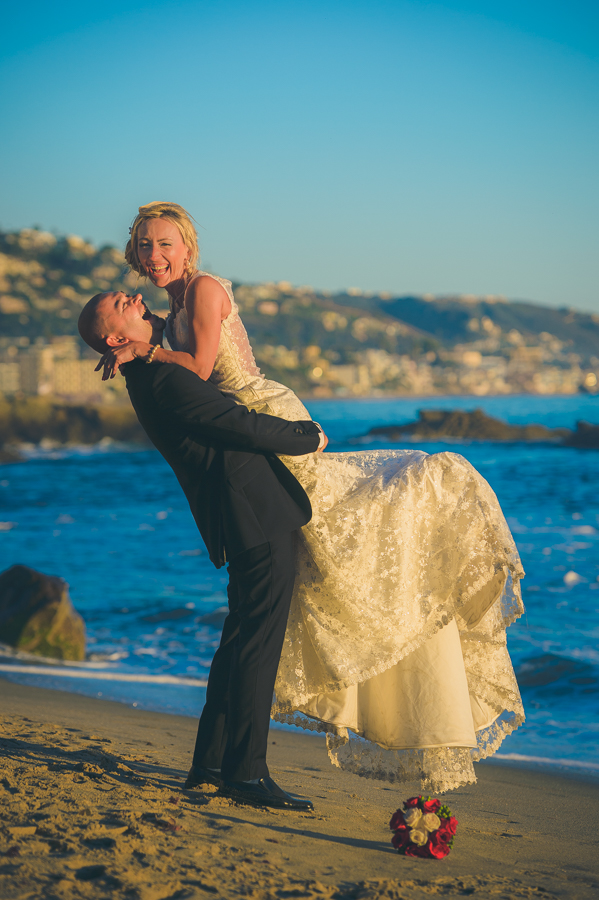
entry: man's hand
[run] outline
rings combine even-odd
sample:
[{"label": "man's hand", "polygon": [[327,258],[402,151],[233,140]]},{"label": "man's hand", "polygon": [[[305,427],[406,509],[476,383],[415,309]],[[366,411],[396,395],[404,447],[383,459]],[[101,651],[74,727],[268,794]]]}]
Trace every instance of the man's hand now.
[{"label": "man's hand", "polygon": [[98,371],[103,368],[102,379],[104,381],[115,377],[116,373],[120,368],[120,366],[136,358],[146,356],[151,348],[151,345],[138,341],[131,341],[118,347],[110,348],[101,358],[94,371]]},{"label": "man's hand", "polygon": [[321,427],[320,444],[316,452],[321,452],[325,449],[328,444],[328,438],[324,432]]}]

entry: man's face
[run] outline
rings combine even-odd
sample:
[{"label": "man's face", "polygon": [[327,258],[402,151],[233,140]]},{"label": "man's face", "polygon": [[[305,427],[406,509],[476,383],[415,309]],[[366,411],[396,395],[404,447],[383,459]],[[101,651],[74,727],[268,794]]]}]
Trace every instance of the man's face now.
[{"label": "man's face", "polygon": [[107,343],[112,346],[125,341],[141,341],[150,342],[154,328],[161,326],[163,320],[150,312],[144,302],[141,294],[128,295],[123,292],[111,292],[103,295],[96,308],[96,312],[103,320]]}]

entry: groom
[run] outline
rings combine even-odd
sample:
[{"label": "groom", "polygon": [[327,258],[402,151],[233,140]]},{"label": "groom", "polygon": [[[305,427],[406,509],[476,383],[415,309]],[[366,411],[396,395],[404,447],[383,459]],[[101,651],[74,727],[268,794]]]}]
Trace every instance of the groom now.
[{"label": "groom", "polygon": [[[266,760],[270,710],[295,577],[294,544],[296,531],[311,520],[312,510],[306,492],[275,454],[302,455],[324,448],[327,438],[314,422],[292,422],[247,410],[222,394],[213,384],[180,365],[154,362],[151,350],[147,359],[138,358],[122,366],[132,404],[147,435],[172,468],[184,492],[211,559],[217,568],[229,563],[229,611],[210,671],[205,705],[201,715],[192,766],[185,787],[191,788],[204,783],[219,785],[224,794],[244,803],[279,808],[312,809],[312,803],[286,793],[270,778]],[[139,294],[132,297],[116,292],[97,295],[83,308],[79,321],[79,333],[90,346],[102,353],[125,340],[161,345],[163,320],[149,313]]]}]

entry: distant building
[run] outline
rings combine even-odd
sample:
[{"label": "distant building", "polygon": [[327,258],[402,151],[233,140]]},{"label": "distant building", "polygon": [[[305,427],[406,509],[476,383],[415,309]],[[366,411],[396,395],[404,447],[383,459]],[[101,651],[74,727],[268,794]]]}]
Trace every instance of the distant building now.
[{"label": "distant building", "polygon": [[94,371],[93,361],[88,359],[64,359],[55,361],[53,375],[53,394],[65,398],[91,397],[102,393],[105,382],[101,381],[100,373]]},{"label": "distant building", "polygon": [[10,395],[16,393],[20,390],[20,371],[18,363],[9,361],[7,362],[0,362],[0,394],[6,394]]},{"label": "distant building", "polygon": [[124,380],[118,376],[108,382],[102,382],[101,373],[95,371],[95,360],[88,358],[80,358],[78,342],[74,337],[55,338],[51,343],[39,342],[23,348],[12,344],[0,349],[0,393],[8,396],[21,393],[26,395],[53,396],[64,400],[80,401],[111,402],[127,395]]}]

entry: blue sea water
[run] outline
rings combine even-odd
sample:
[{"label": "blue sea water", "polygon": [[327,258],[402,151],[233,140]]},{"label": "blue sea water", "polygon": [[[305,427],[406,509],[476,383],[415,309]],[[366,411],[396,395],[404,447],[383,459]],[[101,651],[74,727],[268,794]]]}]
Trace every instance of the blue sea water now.
[{"label": "blue sea water", "polygon": [[[155,451],[107,446],[36,453],[25,462],[0,466],[0,571],[17,562],[66,579],[74,603],[85,619],[89,638],[89,658],[83,666],[54,666],[0,652],[0,674],[13,680],[118,700],[137,707],[196,716],[201,709],[210,661],[219,638],[218,618],[202,620],[226,606],[226,571],[213,568],[173,473]],[[527,614],[509,629],[509,646],[519,678],[527,714],[526,724],[502,744],[503,759],[540,759],[599,771],[599,453],[546,445],[443,442],[417,445],[428,453],[451,449],[465,456],[493,486],[511,527],[526,571],[523,590]],[[510,396],[485,398],[452,397],[308,401],[310,412],[324,427],[331,440],[330,450],[357,449],[353,439],[376,425],[411,421],[419,408],[482,408],[489,414],[513,423],[537,422],[553,427],[572,427],[579,418],[599,424],[599,397]],[[384,440],[360,443],[362,449],[399,446]]]}]

